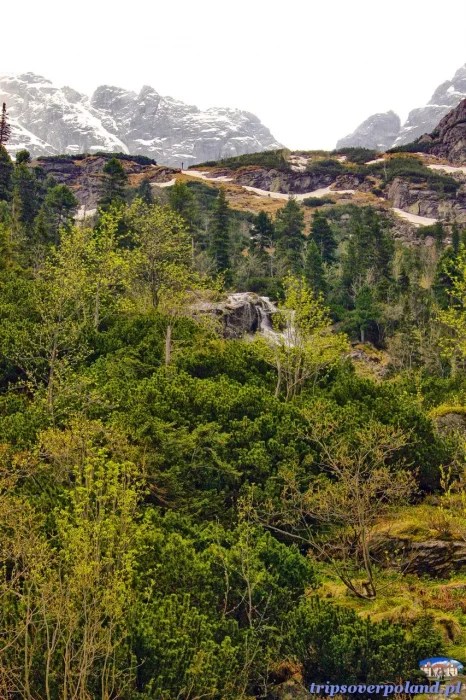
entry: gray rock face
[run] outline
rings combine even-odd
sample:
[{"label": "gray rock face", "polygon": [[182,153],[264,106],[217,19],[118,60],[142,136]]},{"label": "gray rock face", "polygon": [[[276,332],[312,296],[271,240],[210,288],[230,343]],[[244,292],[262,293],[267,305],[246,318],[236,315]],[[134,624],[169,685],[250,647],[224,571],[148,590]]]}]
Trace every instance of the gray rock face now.
[{"label": "gray rock face", "polygon": [[418,108],[411,111],[407,119],[393,145],[400,145],[412,142],[424,134],[432,132],[443,117],[460,103],[466,96],[466,63],[455,74],[451,81],[446,81],[437,88],[428,104],[423,107]]},{"label": "gray rock face", "polygon": [[466,564],[466,542],[457,540],[449,541],[432,539],[418,542],[407,539],[389,538],[373,545],[372,550],[377,559],[383,564],[393,566],[398,566],[401,571],[421,575],[427,574],[432,577],[446,578],[454,572],[465,570]]},{"label": "gray rock face", "polygon": [[466,164],[466,99],[464,99],[441,120],[432,134],[424,136],[422,140],[431,144],[429,151],[436,155],[447,159],[456,165],[461,165]]},{"label": "gray rock face", "polygon": [[221,324],[224,337],[232,339],[242,337],[246,334],[261,333],[267,335],[272,332],[271,315],[277,311],[276,306],[266,297],[260,296],[252,292],[230,294],[226,300],[218,303],[204,303],[196,309],[198,313],[207,314],[217,317]]},{"label": "gray rock face", "polygon": [[199,162],[277,148],[281,146],[255,115],[236,109],[214,108],[203,111],[194,106],[160,95],[151,86],[144,86],[139,94],[112,86],[99,86],[90,98],[68,87],[58,88],[43,77],[30,73],[16,76],[0,76],[0,102],[6,101],[14,132],[7,149],[13,154],[22,148],[30,150],[33,156],[108,151],[146,155],[168,165],[179,166],[184,162],[185,166]]},{"label": "gray rock face", "polygon": [[444,82],[435,90],[428,104],[414,109],[410,112],[406,121],[400,129],[399,118],[392,111],[384,114],[375,114],[362,123],[352,134],[338,141],[337,148],[348,146],[360,146],[382,150],[412,142],[424,134],[432,132],[443,117],[460,103],[462,99],[466,98],[466,63],[457,71],[452,79]]},{"label": "gray rock face", "polygon": [[381,151],[386,151],[391,145],[396,138],[400,130],[401,124],[399,116],[392,111],[388,111],[390,112],[374,114],[367,119],[351,134],[341,139],[337,143],[337,148],[350,147],[362,147],[374,149]]}]

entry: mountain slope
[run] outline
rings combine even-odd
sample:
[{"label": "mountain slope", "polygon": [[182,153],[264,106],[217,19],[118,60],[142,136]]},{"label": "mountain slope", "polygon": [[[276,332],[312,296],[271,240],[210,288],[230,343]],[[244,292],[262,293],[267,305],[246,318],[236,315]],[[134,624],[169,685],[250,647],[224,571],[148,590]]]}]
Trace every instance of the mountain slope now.
[{"label": "mountain slope", "polygon": [[401,125],[400,118],[392,111],[388,111],[390,112],[374,114],[367,119],[351,134],[341,139],[337,143],[337,148],[350,147],[364,147],[384,151],[389,148],[399,133]]},{"label": "mountain slope", "polygon": [[443,117],[435,129],[431,134],[425,134],[419,139],[419,143],[423,146],[422,150],[447,160],[451,163],[458,166],[466,164],[466,98],[459,105]]},{"label": "mountain slope", "polygon": [[237,109],[213,108],[203,111],[194,106],[160,95],[151,86],[145,86],[137,93],[112,86],[99,86],[90,98],[68,87],[58,88],[43,77],[30,73],[17,76],[0,76],[0,102],[6,102],[13,125],[13,136],[7,147],[12,154],[26,146],[34,156],[67,153],[111,151],[145,155],[165,164],[178,166],[183,162],[187,165],[207,160],[278,148],[281,146],[255,115]]},{"label": "mountain slope", "polygon": [[[365,120],[353,133],[338,141],[337,147],[348,146],[361,146],[371,148],[377,147],[375,141],[379,140],[382,146],[381,150],[386,150],[392,146],[398,146],[412,142],[424,134],[432,132],[443,117],[460,103],[462,99],[466,98],[466,63],[455,74],[452,80],[446,81],[437,87],[428,103],[424,106],[413,109],[409,114],[407,120],[396,133],[385,135],[384,116],[393,115],[391,123],[395,123],[394,112],[374,115]],[[389,136],[394,136],[390,141]]]}]

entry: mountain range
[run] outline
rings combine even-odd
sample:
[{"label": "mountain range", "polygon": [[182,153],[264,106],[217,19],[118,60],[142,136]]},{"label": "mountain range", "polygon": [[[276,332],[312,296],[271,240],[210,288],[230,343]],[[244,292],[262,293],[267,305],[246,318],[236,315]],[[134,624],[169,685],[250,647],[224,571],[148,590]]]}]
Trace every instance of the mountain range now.
[{"label": "mountain range", "polygon": [[0,76],[0,102],[6,102],[12,128],[12,135],[7,149],[13,154],[26,147],[33,156],[108,151],[145,155],[165,164],[179,167],[183,162],[186,166],[200,162],[277,148],[281,146],[256,116],[248,112],[230,108],[211,108],[203,111],[196,107],[171,98],[162,96],[151,86],[143,86],[139,93],[108,85],[99,86],[90,97],[69,87],[57,87],[44,77],[31,73]]},{"label": "mountain range", "polygon": [[401,124],[400,118],[392,111],[372,115],[356,128],[354,132],[337,141],[337,148],[353,146],[372,148],[381,151],[385,151],[392,147],[410,143],[424,134],[432,132],[443,117],[460,103],[466,96],[466,63],[455,74],[451,80],[447,80],[437,87],[428,103],[423,106],[411,110],[405,123]]}]

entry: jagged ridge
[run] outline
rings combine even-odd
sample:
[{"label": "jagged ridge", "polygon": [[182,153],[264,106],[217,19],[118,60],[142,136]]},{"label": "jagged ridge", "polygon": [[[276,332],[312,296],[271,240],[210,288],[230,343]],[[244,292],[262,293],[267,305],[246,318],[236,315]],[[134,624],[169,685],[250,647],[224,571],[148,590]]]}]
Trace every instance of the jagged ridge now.
[{"label": "jagged ridge", "polygon": [[0,100],[7,103],[13,127],[13,135],[8,147],[13,154],[22,148],[28,148],[34,156],[103,151],[112,151],[145,155],[167,165],[180,166],[182,161],[186,165],[204,161],[282,147],[255,115],[238,109],[214,108],[203,111],[194,106],[160,95],[151,86],[144,86],[138,94],[118,87],[104,85],[97,88],[90,98],[69,87],[57,88],[48,80],[31,72],[16,76],[0,76]]}]

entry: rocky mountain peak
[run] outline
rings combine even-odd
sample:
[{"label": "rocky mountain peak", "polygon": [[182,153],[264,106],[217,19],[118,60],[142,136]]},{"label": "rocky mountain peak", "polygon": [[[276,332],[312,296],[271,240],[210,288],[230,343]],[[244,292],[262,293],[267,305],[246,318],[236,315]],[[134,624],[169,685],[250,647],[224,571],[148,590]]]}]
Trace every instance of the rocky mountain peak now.
[{"label": "rocky mountain peak", "polygon": [[401,124],[399,116],[392,111],[383,113],[379,113],[372,115],[357,127],[355,131],[337,142],[337,148],[356,146],[369,148],[384,151],[388,149],[398,134],[400,129]]},{"label": "rocky mountain peak", "polygon": [[[412,110],[403,126],[399,125],[395,133],[390,134],[394,137],[389,141],[390,132],[389,128],[385,134],[385,123],[379,114],[373,115],[366,120],[351,134],[338,141],[337,147],[350,146],[359,146],[371,148],[377,148],[377,140],[383,148],[379,150],[386,150],[391,147],[411,143],[424,134],[432,132],[440,121],[451,109],[456,107],[466,96],[466,63],[456,71],[452,79],[445,81],[438,86],[427,104]],[[394,119],[390,124],[395,127]],[[385,115],[394,114],[389,112]]]},{"label": "rocky mountain peak", "polygon": [[112,85],[100,85],[90,98],[68,86],[61,88],[55,86],[47,79],[33,73],[25,73],[17,76],[9,75],[0,76],[0,101],[6,102],[13,125],[13,137],[7,147],[13,154],[22,148],[30,149],[33,156],[83,152],[112,151],[146,155],[162,163],[179,167],[183,161],[185,166],[199,162],[247,153],[280,148],[281,146],[256,116],[240,110],[225,108],[212,108],[204,111],[175,99],[162,96],[151,86],[144,84],[139,93]]},{"label": "rocky mountain peak", "polygon": [[457,165],[462,165],[466,163],[466,99],[463,99],[458,106],[449,112],[439,123],[435,130],[429,135],[424,135],[421,139],[424,143],[431,144],[429,151],[433,154],[446,159],[450,162]]}]

